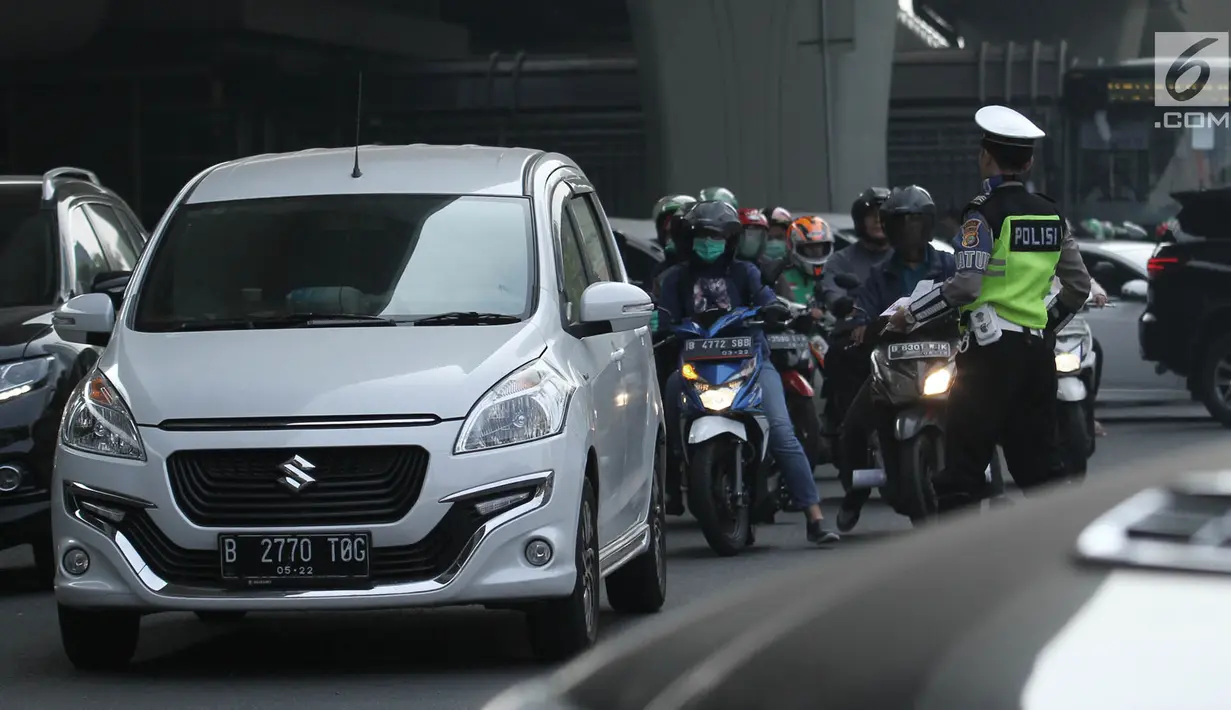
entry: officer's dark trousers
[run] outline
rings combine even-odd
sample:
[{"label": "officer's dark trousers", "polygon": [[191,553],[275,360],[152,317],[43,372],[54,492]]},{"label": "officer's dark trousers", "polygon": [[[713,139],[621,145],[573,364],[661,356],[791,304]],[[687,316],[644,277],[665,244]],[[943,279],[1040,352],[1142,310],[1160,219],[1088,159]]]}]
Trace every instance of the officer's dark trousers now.
[{"label": "officer's dark trousers", "polygon": [[1014,480],[1023,491],[1063,478],[1064,471],[1059,455],[1055,421],[1056,381],[1053,340],[1006,330],[997,342],[981,347],[972,340],[967,351],[958,355],[956,375],[948,401],[945,455],[946,469],[933,481],[942,511],[977,503],[992,493],[985,479],[985,472],[997,443],[1002,445],[1007,467]]}]

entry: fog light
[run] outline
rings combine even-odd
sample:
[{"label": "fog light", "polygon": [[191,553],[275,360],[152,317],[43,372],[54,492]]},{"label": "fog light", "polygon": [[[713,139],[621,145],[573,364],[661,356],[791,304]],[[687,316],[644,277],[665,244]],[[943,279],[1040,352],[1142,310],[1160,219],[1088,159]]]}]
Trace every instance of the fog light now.
[{"label": "fog light", "polygon": [[525,552],[526,559],[532,566],[541,567],[549,563],[553,556],[553,551],[551,546],[547,541],[540,539],[536,539],[531,541],[526,545]]},{"label": "fog light", "polygon": [[24,476],[22,469],[10,464],[0,466],[0,493],[8,493],[16,490],[21,486]]},{"label": "fog light", "polygon": [[66,573],[73,576],[79,576],[85,573],[89,569],[90,563],[89,555],[83,550],[79,548],[71,548],[64,554],[63,561],[63,567]]}]

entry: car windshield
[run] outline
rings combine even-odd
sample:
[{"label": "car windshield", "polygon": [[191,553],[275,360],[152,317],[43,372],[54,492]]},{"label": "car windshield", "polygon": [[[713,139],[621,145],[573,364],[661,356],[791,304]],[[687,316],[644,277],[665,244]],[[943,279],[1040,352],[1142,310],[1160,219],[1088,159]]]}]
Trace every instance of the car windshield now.
[{"label": "car windshield", "polygon": [[143,331],[163,331],[208,326],[218,329],[250,327],[263,321],[295,324],[294,316],[311,315],[404,322],[444,313],[496,314],[511,322],[529,316],[534,270],[530,204],[523,198],[409,195],[341,195],[248,200],[190,205],[179,210],[157,243],[140,293],[134,327]]},{"label": "car windshield", "polygon": [[55,299],[57,276],[57,246],[49,215],[40,209],[40,189],[38,185],[0,185],[0,307],[51,305]]}]

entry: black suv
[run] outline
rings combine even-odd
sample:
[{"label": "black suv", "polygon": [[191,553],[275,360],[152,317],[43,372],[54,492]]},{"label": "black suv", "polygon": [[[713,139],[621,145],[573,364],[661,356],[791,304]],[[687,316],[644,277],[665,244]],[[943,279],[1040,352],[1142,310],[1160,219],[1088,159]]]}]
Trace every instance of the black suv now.
[{"label": "black suv", "polygon": [[57,567],[49,529],[49,490],[60,417],[70,391],[93,366],[99,353],[97,348],[67,343],[56,336],[50,324],[53,310],[73,296],[89,292],[106,292],[118,299],[148,237],[129,207],[114,193],[101,185],[94,173],[74,168],[57,168],[42,176],[0,176],[0,550],[24,544],[32,544],[40,578],[49,585]]},{"label": "black suv", "polygon": [[1224,426],[1231,427],[1231,224],[1226,220],[1231,211],[1231,187],[1178,194],[1172,195],[1182,206],[1176,218],[1160,228],[1160,244],[1148,264],[1149,289],[1146,309],[1139,320],[1139,338],[1143,359],[1157,363],[1159,370],[1171,371],[1187,378],[1189,389]]}]

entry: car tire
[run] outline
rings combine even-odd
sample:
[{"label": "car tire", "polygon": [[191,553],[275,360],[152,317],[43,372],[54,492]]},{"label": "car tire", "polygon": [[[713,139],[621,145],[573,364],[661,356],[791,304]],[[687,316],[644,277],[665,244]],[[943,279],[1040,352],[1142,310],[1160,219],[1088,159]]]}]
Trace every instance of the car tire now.
[{"label": "car tire", "polygon": [[77,669],[85,671],[113,671],[125,668],[135,654],[139,636],[140,616],[137,612],[118,610],[87,610],[57,605],[60,634],[63,648],[70,661]]},{"label": "car tire", "polygon": [[32,543],[33,555],[39,589],[50,589],[54,587],[55,578],[58,568],[54,544],[49,535],[47,538]]},{"label": "car tire", "polygon": [[665,603],[667,582],[666,559],[664,486],[666,449],[661,436],[655,449],[654,472],[647,521],[649,528],[649,545],[645,551],[606,578],[605,583],[609,605],[617,612],[643,614],[659,612]]},{"label": "car tire", "polygon": [[243,611],[198,611],[193,613],[203,623],[216,625],[236,623],[240,621],[246,616],[247,612]]},{"label": "car tire", "polygon": [[539,602],[527,614],[528,635],[532,651],[538,659],[547,662],[564,660],[587,649],[595,643],[597,635],[600,589],[599,585],[600,577],[597,522],[597,500],[590,482],[584,479],[578,518],[578,526],[575,547],[576,580],[572,593],[567,597]]},{"label": "car tire", "polygon": [[1202,356],[1200,372],[1201,381],[1200,396],[1202,402],[1213,418],[1226,427],[1231,428],[1231,403],[1227,402],[1219,391],[1218,373],[1225,364],[1231,363],[1231,333],[1214,339],[1206,348]]}]

